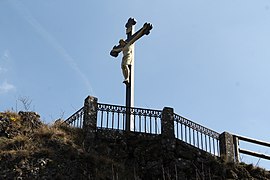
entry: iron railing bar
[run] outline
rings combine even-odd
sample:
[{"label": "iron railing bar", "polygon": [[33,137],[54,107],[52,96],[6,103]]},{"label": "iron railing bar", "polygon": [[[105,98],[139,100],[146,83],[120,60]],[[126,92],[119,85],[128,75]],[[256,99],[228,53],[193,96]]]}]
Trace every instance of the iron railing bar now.
[{"label": "iron railing bar", "polygon": [[209,146],[210,154],[211,152],[211,141],[210,136],[208,136]]},{"label": "iron railing bar", "polygon": [[195,133],[193,128],[193,146],[197,146],[194,144],[196,144],[195,141]]},{"label": "iron railing bar", "polygon": [[197,134],[197,146],[199,149],[199,132],[197,131],[196,130]]},{"label": "iron railing bar", "polygon": [[80,120],[81,118],[79,113],[77,121],[77,127],[80,128]]},{"label": "iron railing bar", "polygon": [[201,149],[203,149],[203,138],[202,133],[200,133],[201,135]]},{"label": "iron railing bar", "polygon": [[220,140],[216,139],[217,143],[217,148],[218,156],[220,156],[219,141]]},{"label": "iron railing bar", "polygon": [[150,115],[150,133],[152,133],[152,120]]},{"label": "iron railing bar", "polygon": [[106,111],[106,121],[107,119],[106,124],[106,128],[108,128],[109,118],[109,111]]},{"label": "iron railing bar", "polygon": [[214,138],[212,138],[213,148],[214,154],[215,156],[215,145]]},{"label": "iron railing bar", "polygon": [[141,133],[141,124],[142,126],[141,119],[141,115],[139,113],[139,130]]},{"label": "iron railing bar", "polygon": [[187,126],[185,126],[185,142],[187,142],[187,131],[186,133],[187,129]]},{"label": "iron railing bar", "polygon": [[157,119],[155,115],[155,121],[154,119],[155,123],[155,134],[157,134]]},{"label": "iron railing bar", "polygon": [[112,113],[112,128],[110,129],[114,129],[114,110]]},{"label": "iron railing bar", "polygon": [[126,123],[125,122],[126,116],[125,118],[126,114],[124,112],[123,117],[123,130],[127,129],[126,128],[125,125]]},{"label": "iron railing bar", "polygon": [[136,116],[135,111],[133,115],[134,127],[134,133],[136,130]]},{"label": "iron railing bar", "polygon": [[179,124],[180,123],[176,122],[177,130],[177,138],[179,138]]},{"label": "iron railing bar", "polygon": [[117,112],[117,118],[118,120],[117,129],[119,129],[119,127],[120,121],[119,123],[120,118],[120,114],[121,113]]},{"label": "iron railing bar", "polygon": [[103,111],[101,111],[101,127],[103,127]]},{"label": "iron railing bar", "polygon": [[205,142],[206,150],[207,152],[207,139],[206,134],[204,134],[205,138]]},{"label": "iron railing bar", "polygon": [[189,126],[189,144],[191,144],[191,128]]},{"label": "iron railing bar", "polygon": [[147,133],[147,125],[146,116],[144,116],[145,128],[145,133]]}]

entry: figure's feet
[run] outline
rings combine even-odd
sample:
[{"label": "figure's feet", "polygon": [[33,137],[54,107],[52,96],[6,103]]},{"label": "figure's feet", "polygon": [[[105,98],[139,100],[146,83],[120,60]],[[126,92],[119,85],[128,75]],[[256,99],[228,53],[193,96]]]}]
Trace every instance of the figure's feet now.
[{"label": "figure's feet", "polygon": [[128,83],[129,85],[129,80],[127,79],[122,82],[127,85]]}]

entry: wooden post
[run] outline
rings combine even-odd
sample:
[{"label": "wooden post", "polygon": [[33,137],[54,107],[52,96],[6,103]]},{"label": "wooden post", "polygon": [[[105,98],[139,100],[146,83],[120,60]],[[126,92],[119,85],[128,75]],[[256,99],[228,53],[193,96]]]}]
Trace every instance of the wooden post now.
[{"label": "wooden post", "polygon": [[238,162],[236,163],[240,162],[239,146],[239,141],[238,137],[234,135],[233,137],[234,149],[234,154],[235,162]]}]

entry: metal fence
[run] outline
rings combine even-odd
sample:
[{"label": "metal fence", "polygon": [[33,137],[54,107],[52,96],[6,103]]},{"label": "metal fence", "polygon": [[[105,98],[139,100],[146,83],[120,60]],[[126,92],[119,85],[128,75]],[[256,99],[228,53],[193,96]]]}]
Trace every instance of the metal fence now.
[{"label": "metal fence", "polygon": [[83,121],[84,111],[84,107],[83,107],[80,109],[72,115],[67,119],[64,122],[70,125],[71,126],[79,128],[82,128],[83,126]]},{"label": "metal fence", "polygon": [[[98,103],[97,112],[97,128],[100,129],[123,130],[126,130],[126,115],[130,116],[130,131],[135,132],[147,133],[152,134],[161,134],[161,125],[162,111],[160,110],[149,109],[139,108],[130,107],[130,112],[127,112],[127,108],[124,106],[115,105]],[[195,147],[210,153],[217,156],[220,156],[219,143],[219,133],[202,126],[174,113],[174,129],[175,137]],[[83,107],[68,118],[65,122],[75,127],[82,128],[83,122],[84,109]]]},{"label": "metal fence", "polygon": [[[125,106],[97,103],[97,107],[96,128],[101,129],[116,130],[125,131],[127,125],[126,120],[130,118],[130,132],[138,132],[147,134],[161,134],[162,116],[162,111],[158,110],[141,108],[136,108],[132,107],[127,109]],[[174,122],[174,131],[175,137],[184,142],[199,149],[207,152],[213,155],[220,157],[220,134],[212,130],[202,126],[183,117],[177,114],[173,114]],[[244,154],[256,157],[265,159],[270,160],[270,156],[263,153],[254,152],[249,150],[243,149],[239,147],[239,141],[242,141],[270,148],[270,143],[257,140],[237,135],[232,135],[234,148],[233,152],[234,160],[239,162],[240,158],[239,153]],[[82,107],[64,122],[71,126],[79,128],[83,128],[84,111],[86,107]],[[221,144],[223,141],[221,138]]]},{"label": "metal fence", "polygon": [[239,147],[240,141],[248,142],[254,145],[259,145],[265,147],[270,148],[270,143],[246,137],[237,135],[233,135],[234,140],[235,154],[235,159],[238,163],[240,160],[240,153],[248,155],[255,157],[262,158],[268,160],[270,160],[270,155],[264,154],[265,153],[260,153],[244,149],[243,149]]},{"label": "metal fence", "polygon": [[130,112],[127,112],[127,108],[124,106],[112,105],[108,104],[104,104],[98,103],[97,127],[100,128],[119,130],[126,130],[126,117],[130,115],[130,131],[136,132],[140,132],[154,134],[161,134],[161,117],[162,111],[158,110],[149,109],[137,108],[130,108]]},{"label": "metal fence", "polygon": [[174,126],[175,134],[176,138],[177,138],[193,146],[217,156],[220,156],[219,143],[219,133],[216,132],[200,125],[189,120],[183,117],[176,114],[174,114]]},{"label": "metal fence", "polygon": [[[124,106],[115,105],[98,103],[97,106],[96,129],[126,130],[126,119],[130,119],[130,131],[135,132],[147,133],[152,134],[161,134],[162,114],[161,110],[138,108],[133,107],[128,109]],[[174,113],[174,131],[175,137],[197,148],[212,154],[216,156],[220,156],[220,134],[212,130],[202,126]],[[239,153],[245,154],[253,156],[270,160],[270,156],[265,154],[255,152],[239,148],[239,141],[244,141],[255,144],[267,147],[270,147],[270,143],[265,142],[237,135],[233,135],[234,154],[236,161],[239,161]],[[64,122],[76,128],[83,128],[84,108],[82,107]]]}]

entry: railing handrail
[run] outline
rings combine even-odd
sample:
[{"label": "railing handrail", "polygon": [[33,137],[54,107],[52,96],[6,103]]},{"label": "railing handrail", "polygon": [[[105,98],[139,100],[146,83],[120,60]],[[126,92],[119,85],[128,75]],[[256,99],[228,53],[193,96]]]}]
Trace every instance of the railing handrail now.
[{"label": "railing handrail", "polygon": [[[105,109],[102,109],[102,106],[109,107],[114,107],[121,108],[126,110],[126,106],[119,105],[115,105],[104,103],[98,103],[98,110],[105,111]],[[162,110],[151,109],[147,108],[134,107],[130,107],[130,109],[131,113],[136,111],[133,110],[143,110],[147,112],[148,111],[153,111],[160,112],[161,114]]]},{"label": "railing handrail", "polygon": [[218,139],[219,139],[220,134],[219,133],[215,131],[205,127],[186,118],[177,114],[174,114],[175,121],[177,121],[177,122],[185,125],[199,132],[207,135],[213,138]]},{"label": "railing handrail", "polygon": [[119,105],[115,105],[104,103],[98,103],[98,109],[96,110],[105,110],[101,108],[105,106],[106,107],[117,107],[121,108],[126,109],[126,106]]}]

